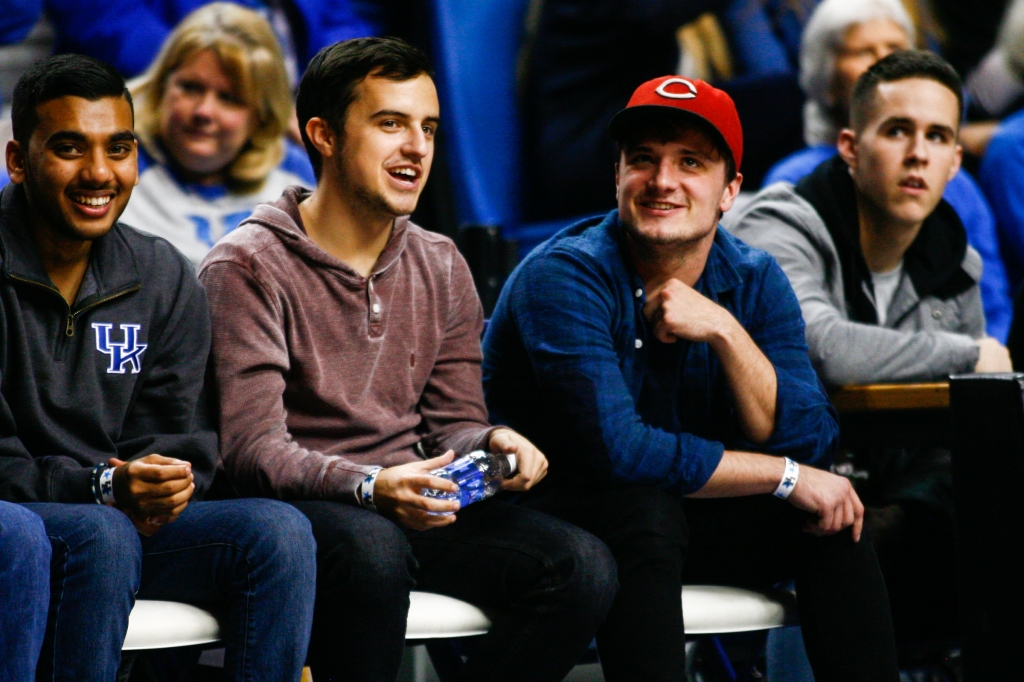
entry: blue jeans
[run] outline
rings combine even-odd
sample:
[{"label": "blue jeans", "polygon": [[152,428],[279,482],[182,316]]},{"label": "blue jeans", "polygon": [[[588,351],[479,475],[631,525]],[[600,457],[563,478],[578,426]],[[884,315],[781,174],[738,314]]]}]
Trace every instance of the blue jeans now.
[{"label": "blue jeans", "polygon": [[494,611],[493,626],[463,667],[458,680],[552,682],[563,679],[582,655],[606,616],[617,588],[615,562],[605,545],[591,534],[552,517],[491,499],[465,508],[451,526],[420,532],[402,528],[384,517],[346,504],[317,501],[293,502],[311,521],[318,548],[319,585],[309,661],[316,682],[348,680],[363,682],[391,682],[397,675],[403,648],[410,589],[442,593]]},{"label": "blue jeans", "polygon": [[49,594],[49,584],[45,577],[50,563],[51,550],[42,521],[35,515],[16,505],[0,501],[0,680],[7,682],[29,682],[34,679],[37,660],[43,643]]},{"label": "blue jeans", "polygon": [[99,505],[36,503],[23,505],[43,518],[53,551],[50,569],[50,606],[44,645],[37,672],[39,681],[110,682],[115,679],[130,612],[136,598],[178,601],[193,604],[216,613],[221,623],[221,635],[226,649],[225,676],[232,680],[299,680],[308,643],[315,586],[315,546],[308,521],[289,506],[275,501],[250,499],[191,503],[179,518],[148,538],[140,536],[123,512]]}]

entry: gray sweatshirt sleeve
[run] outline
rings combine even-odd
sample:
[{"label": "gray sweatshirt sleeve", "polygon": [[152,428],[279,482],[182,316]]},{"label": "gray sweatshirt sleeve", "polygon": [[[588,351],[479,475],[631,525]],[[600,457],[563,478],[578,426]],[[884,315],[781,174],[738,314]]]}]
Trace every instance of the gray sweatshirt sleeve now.
[{"label": "gray sweatshirt sleeve", "polygon": [[733,233],[751,245],[767,250],[775,257],[788,277],[798,298],[805,321],[807,341],[812,362],[823,382],[830,386],[896,381],[918,381],[940,379],[951,373],[971,372],[978,359],[978,349],[969,332],[964,334],[941,331],[903,331],[850,321],[847,317],[840,266],[837,253],[823,222],[811,205],[795,193],[791,185],[780,183],[763,190],[734,222]]},{"label": "gray sweatshirt sleeve", "polygon": [[[979,339],[986,336],[986,323],[981,291],[981,286],[969,289],[956,297],[956,304],[960,312],[960,323],[958,331],[969,336],[973,339]],[[964,269],[973,276],[980,282],[982,277],[983,261],[979,253],[972,247],[968,246],[968,252],[964,260]]]}]

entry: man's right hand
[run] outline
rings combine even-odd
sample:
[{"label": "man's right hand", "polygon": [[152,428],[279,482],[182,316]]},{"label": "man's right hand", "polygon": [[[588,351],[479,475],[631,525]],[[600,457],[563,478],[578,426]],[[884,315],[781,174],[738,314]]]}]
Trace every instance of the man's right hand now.
[{"label": "man's right hand", "polygon": [[1011,360],[1008,349],[1001,344],[996,339],[989,337],[984,337],[976,340],[979,351],[979,357],[974,369],[975,373],[988,373],[1009,372],[1013,371]]},{"label": "man's right hand", "polygon": [[804,530],[821,536],[836,533],[852,525],[853,540],[859,541],[863,527],[864,507],[849,481],[845,478],[810,466],[800,466],[797,483],[787,501],[800,509],[817,515],[817,522],[809,521]]},{"label": "man's right hand", "polygon": [[141,534],[150,536],[166,523],[173,522],[185,509],[195,489],[194,479],[189,462],[162,456],[158,454],[153,454],[128,462],[113,458],[108,461],[110,465],[116,467],[113,476],[113,488],[116,506],[128,516]]},{"label": "man's right hand", "polygon": [[435,515],[428,512],[456,512],[459,508],[458,502],[426,497],[420,493],[425,488],[432,488],[447,492],[458,492],[458,487],[452,482],[428,473],[433,470],[444,466],[454,461],[454,452],[450,451],[439,457],[383,469],[378,473],[374,486],[374,505],[381,514],[415,530],[422,530],[449,525],[456,520],[455,514]]}]

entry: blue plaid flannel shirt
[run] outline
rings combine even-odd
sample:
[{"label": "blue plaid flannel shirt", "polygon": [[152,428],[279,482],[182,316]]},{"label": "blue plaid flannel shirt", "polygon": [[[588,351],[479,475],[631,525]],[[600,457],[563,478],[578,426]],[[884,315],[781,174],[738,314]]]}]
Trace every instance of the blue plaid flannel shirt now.
[{"label": "blue plaid flannel shirt", "polygon": [[777,383],[776,428],[768,441],[758,446],[744,440],[721,362],[706,343],[660,344],[641,314],[646,298],[642,281],[624,259],[617,211],[570,226],[537,248],[515,270],[504,287],[484,337],[484,385],[492,423],[509,425],[531,439],[550,458],[552,479],[583,472],[614,482],[655,486],[682,495],[701,489],[716,469],[726,448],[788,456],[802,463],[828,468],[839,432],[836,415],[808,357],[800,308],[785,274],[769,254],[746,245],[719,227],[703,273],[694,288],[731,311],[776,369]]}]

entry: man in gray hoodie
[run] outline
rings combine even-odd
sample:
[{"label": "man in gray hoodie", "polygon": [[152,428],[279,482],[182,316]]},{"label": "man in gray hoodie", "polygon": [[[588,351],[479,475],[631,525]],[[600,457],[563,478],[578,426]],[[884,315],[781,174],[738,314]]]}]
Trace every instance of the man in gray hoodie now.
[{"label": "man in gray hoodie", "polygon": [[[961,371],[1010,371],[1009,353],[997,341],[984,335],[984,318],[978,284],[981,274],[981,258],[967,243],[965,230],[957,215],[941,196],[960,166],[961,150],[957,140],[962,102],[960,78],[942,58],[920,51],[897,52],[876,63],[857,81],[852,98],[850,124],[838,137],[839,155],[821,164],[798,184],[778,183],[763,190],[737,219],[733,231],[738,237],[773,254],[788,276],[801,305],[811,359],[824,383],[830,386],[878,382],[936,380]],[[894,623],[900,633],[901,613],[919,612],[921,603],[935,604],[933,599],[903,601],[901,595],[935,585],[920,579],[930,575],[938,581],[952,580],[951,535],[952,507],[948,450],[931,448],[889,449],[857,455],[867,465],[868,483],[859,490],[868,508],[864,523],[873,534],[893,600]],[[908,541],[926,545],[909,551]],[[952,611],[942,611],[953,628]],[[910,562],[910,554],[928,563]]]},{"label": "man in gray hoodie", "polygon": [[732,231],[743,240],[772,252],[787,273],[801,303],[812,361],[827,386],[880,382],[933,380],[957,372],[1009,370],[1008,353],[998,342],[984,336],[984,320],[978,287],[982,264],[976,251],[967,245],[964,228],[942,195],[946,183],[959,169],[961,153],[956,137],[959,123],[959,77],[937,57],[916,51],[888,58],[861,78],[855,90],[851,126],[841,132],[837,145],[841,155],[825,162],[799,184],[777,183],[763,190],[738,218]]}]

